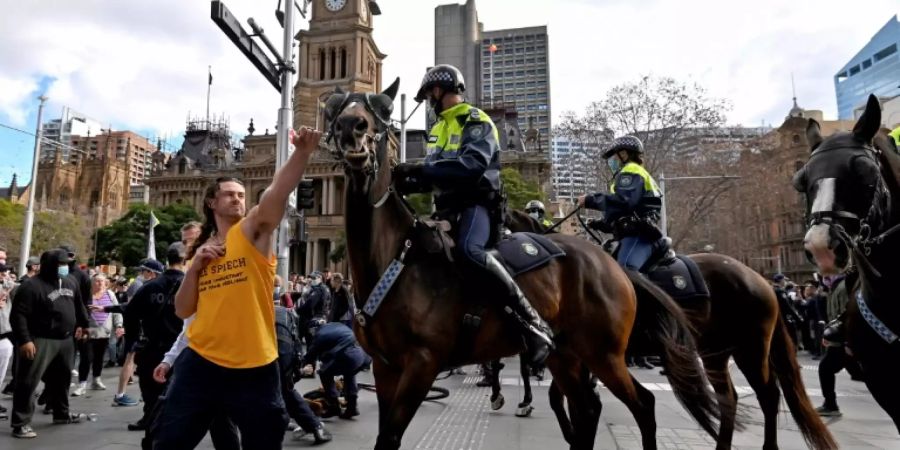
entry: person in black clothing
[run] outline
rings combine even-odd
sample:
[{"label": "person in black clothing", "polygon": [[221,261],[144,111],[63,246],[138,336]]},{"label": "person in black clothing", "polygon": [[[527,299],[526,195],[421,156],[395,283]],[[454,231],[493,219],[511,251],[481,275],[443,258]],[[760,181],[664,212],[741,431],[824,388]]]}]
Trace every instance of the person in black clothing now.
[{"label": "person in black clothing", "polygon": [[791,299],[790,299],[786,289],[786,277],[782,274],[778,273],[773,278],[774,283],[773,286],[778,302],[780,311],[786,327],[795,347],[797,346],[797,326],[801,324],[802,320],[799,314],[794,307]]},{"label": "person in black clothing", "polygon": [[74,342],[72,338],[81,339],[89,320],[76,280],[68,276],[70,259],[66,250],[54,249],[41,255],[41,269],[37,277],[27,280],[17,291],[11,315],[13,333],[22,357],[19,362],[11,423],[14,437],[23,438],[35,438],[36,434],[30,425],[34,410],[34,392],[43,377],[45,384],[45,391],[53,413],[53,422],[57,424],[75,423],[84,419],[86,415],[70,413],[68,403],[69,385],[74,359]]},{"label": "person in black clothing", "polygon": [[311,345],[312,338],[311,334],[307,331],[313,327],[315,322],[327,321],[331,309],[332,299],[330,290],[324,284],[322,274],[316,271],[310,274],[310,282],[309,291],[303,296],[299,305],[295,310],[300,320],[300,324],[305,333],[304,337],[307,346]]},{"label": "person in black clothing", "polygon": [[147,429],[149,418],[158,398],[165,390],[165,385],[157,382],[153,379],[153,371],[162,360],[165,354],[172,346],[182,329],[183,321],[175,314],[174,297],[184,278],[184,263],[186,255],[186,247],[180,241],[169,245],[166,256],[168,267],[160,276],[142,285],[128,304],[125,316],[125,347],[134,350],[141,395],[144,401],[144,416],[136,422],[128,425],[128,429],[132,431]]},{"label": "person in black clothing", "polygon": [[69,275],[74,278],[79,288],[81,299],[87,307],[92,301],[92,286],[91,277],[84,271],[78,268],[75,249],[71,244],[62,244],[59,249],[66,251],[69,259]]},{"label": "person in black clothing", "polygon": [[347,286],[343,283],[343,276],[339,273],[334,273],[329,281],[329,285],[332,301],[329,322],[339,322],[352,328],[352,323],[355,310],[354,300],[350,291]]}]

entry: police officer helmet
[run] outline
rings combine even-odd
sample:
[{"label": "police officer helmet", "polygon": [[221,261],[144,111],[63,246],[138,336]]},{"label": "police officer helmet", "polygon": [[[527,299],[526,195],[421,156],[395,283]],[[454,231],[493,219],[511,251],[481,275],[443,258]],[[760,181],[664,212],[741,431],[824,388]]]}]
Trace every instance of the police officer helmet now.
[{"label": "police officer helmet", "polygon": [[643,145],[640,139],[634,136],[628,135],[626,136],[620,137],[614,140],[612,144],[606,151],[603,156],[604,159],[609,159],[611,156],[619,151],[626,151],[630,153],[643,154]]},{"label": "police officer helmet", "polygon": [[545,208],[544,205],[541,201],[537,200],[532,200],[527,203],[525,207],[525,211],[531,213],[529,212],[538,211],[542,216],[545,212]]},{"label": "police officer helmet", "polygon": [[447,64],[441,64],[433,67],[428,70],[425,75],[415,98],[415,102],[422,102],[426,97],[427,92],[433,87],[438,86],[449,92],[461,93],[466,90],[463,76],[460,70],[454,66]]}]

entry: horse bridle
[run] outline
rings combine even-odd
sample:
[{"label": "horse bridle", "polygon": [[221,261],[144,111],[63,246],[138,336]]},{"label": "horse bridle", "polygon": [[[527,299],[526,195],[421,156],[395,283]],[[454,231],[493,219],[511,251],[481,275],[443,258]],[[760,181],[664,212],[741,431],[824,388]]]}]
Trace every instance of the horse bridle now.
[{"label": "horse bridle", "polygon": [[[825,224],[835,231],[836,237],[852,250],[860,261],[874,274],[880,278],[879,273],[867,258],[871,253],[873,248],[882,244],[886,238],[900,230],[900,224],[895,225],[873,237],[872,233],[883,228],[884,222],[890,218],[890,194],[882,173],[883,168],[879,158],[881,150],[869,144],[864,144],[860,147],[865,152],[860,156],[870,158],[877,167],[877,179],[872,202],[865,217],[860,217],[853,212],[841,210],[818,211],[809,213],[809,227]],[[858,221],[859,233],[852,237],[838,219],[846,219]],[[841,147],[830,147],[814,148],[810,159],[828,151],[835,150]]]}]

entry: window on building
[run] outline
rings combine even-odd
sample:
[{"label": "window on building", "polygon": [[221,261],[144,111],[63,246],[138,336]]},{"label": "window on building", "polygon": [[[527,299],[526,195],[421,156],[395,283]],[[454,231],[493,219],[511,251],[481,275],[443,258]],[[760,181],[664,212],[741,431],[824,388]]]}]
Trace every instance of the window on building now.
[{"label": "window on building", "polygon": [[518,77],[526,75],[524,70],[519,70],[515,72],[515,75]]},{"label": "window on building", "polygon": [[792,137],[792,142],[794,145],[798,145],[801,143],[801,139],[799,135],[795,134]]},{"label": "window on building", "polygon": [[330,69],[329,76],[332,80],[333,79],[335,78],[337,74],[336,69],[336,51],[333,47],[330,52]]},{"label": "window on building", "polygon": [[537,60],[538,63],[545,63],[547,61],[546,57],[538,57]]},{"label": "window on building", "polygon": [[324,81],[325,77],[325,66],[326,60],[325,62],[326,57],[325,50],[320,48],[319,53],[319,62],[318,60],[319,68],[319,79]]},{"label": "window on building", "polygon": [[546,69],[537,69],[537,74],[544,75],[546,74]]},{"label": "window on building", "polygon": [[508,77],[512,77],[516,74],[512,71],[507,71],[506,73],[505,71],[505,76]]},{"label": "window on building", "polygon": [[527,58],[526,61],[526,63],[531,64],[535,63],[535,58]]},{"label": "window on building", "polygon": [[897,52],[897,44],[893,44],[878,52],[873,56],[874,62],[878,62]]},{"label": "window on building", "polygon": [[871,59],[867,59],[862,62],[862,69],[864,70],[869,68],[870,66],[871,68],[872,63]]},{"label": "window on building", "polygon": [[348,64],[347,57],[347,52],[345,48],[342,48],[341,51],[341,78],[346,78],[347,76],[347,68]]},{"label": "window on building", "polygon": [[522,58],[520,58],[515,60],[515,64],[520,64],[520,65],[525,63],[525,60]]},{"label": "window on building", "polygon": [[514,39],[515,42],[519,42],[524,40],[524,36],[515,36]]},{"label": "window on building", "polygon": [[851,67],[849,71],[849,75],[852,76],[860,72],[861,69],[860,69],[859,65],[854,65],[856,66]]},{"label": "window on building", "polygon": [[533,52],[535,49],[535,47],[533,46],[527,46],[525,49],[526,52]]}]

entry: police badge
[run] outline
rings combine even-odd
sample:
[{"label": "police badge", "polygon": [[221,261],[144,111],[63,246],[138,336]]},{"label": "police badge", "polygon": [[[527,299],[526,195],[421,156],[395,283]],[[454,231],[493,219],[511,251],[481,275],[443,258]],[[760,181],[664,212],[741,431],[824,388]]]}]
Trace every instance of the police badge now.
[{"label": "police badge", "polygon": [[687,285],[686,279],[684,277],[680,276],[673,276],[672,280],[675,287],[680,290],[685,289]]},{"label": "police badge", "polygon": [[633,177],[630,175],[622,175],[619,179],[618,184],[621,186],[626,187],[631,185],[633,181]]},{"label": "police badge", "polygon": [[536,256],[539,252],[536,246],[531,243],[522,243],[522,248],[525,253],[530,256]]}]

